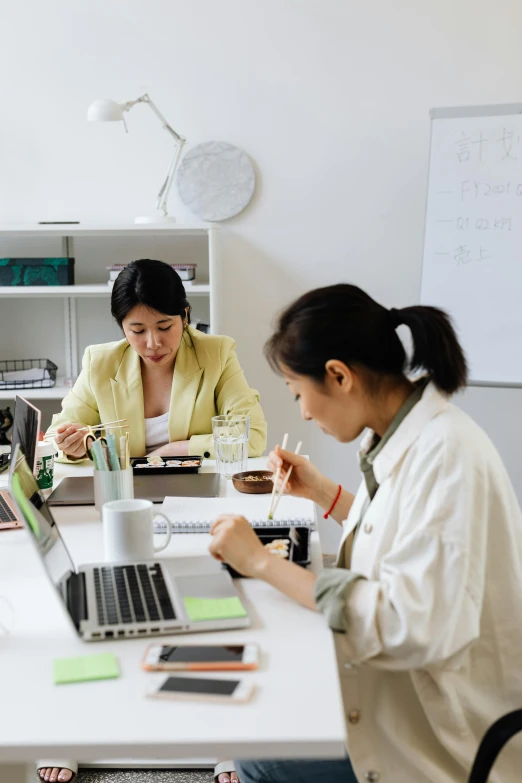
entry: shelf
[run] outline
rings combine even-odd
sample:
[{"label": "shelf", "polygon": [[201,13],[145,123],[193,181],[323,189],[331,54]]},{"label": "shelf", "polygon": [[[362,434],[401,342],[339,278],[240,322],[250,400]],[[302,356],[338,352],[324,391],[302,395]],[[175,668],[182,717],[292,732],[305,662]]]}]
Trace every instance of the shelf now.
[{"label": "shelf", "polygon": [[38,388],[14,389],[8,390],[0,389],[0,400],[14,400],[17,395],[21,396],[27,399],[45,400],[56,399],[63,399],[70,389],[64,385],[63,378],[57,378],[57,384],[53,387],[36,389]]},{"label": "shelf", "polygon": [[187,236],[207,236],[210,229],[216,228],[215,224],[200,225],[166,224],[100,223],[81,222],[74,225],[61,224],[57,225],[39,225],[35,223],[13,224],[0,224],[0,237],[22,237],[26,236],[41,237],[51,236],[64,237],[111,236],[124,236],[129,234]]},{"label": "shelf", "polygon": [[[64,297],[75,298],[110,296],[111,290],[106,283],[104,284],[82,284],[71,286],[0,286],[0,298],[60,298]],[[210,284],[196,284],[192,285],[188,282],[184,284],[187,296],[201,295],[210,293]]]}]

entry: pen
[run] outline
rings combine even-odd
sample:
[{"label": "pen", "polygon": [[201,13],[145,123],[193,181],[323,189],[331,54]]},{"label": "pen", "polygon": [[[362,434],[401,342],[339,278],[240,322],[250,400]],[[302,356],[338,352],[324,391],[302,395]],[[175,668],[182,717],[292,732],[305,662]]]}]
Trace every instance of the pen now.
[{"label": "pen", "polygon": [[126,439],[125,435],[121,435],[119,439],[120,457],[120,464],[121,470],[126,470]]},{"label": "pen", "polygon": [[116,447],[116,436],[112,433],[107,433],[106,437],[108,450],[109,454],[109,459],[110,467],[112,471],[120,469],[120,462],[118,458]]}]

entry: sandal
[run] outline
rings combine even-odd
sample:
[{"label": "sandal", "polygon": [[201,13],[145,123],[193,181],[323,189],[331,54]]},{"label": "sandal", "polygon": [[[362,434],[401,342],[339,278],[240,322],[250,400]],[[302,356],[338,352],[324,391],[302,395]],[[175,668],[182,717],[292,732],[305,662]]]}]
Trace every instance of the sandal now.
[{"label": "sandal", "polygon": [[[60,770],[64,769],[70,770],[73,774],[67,783],[74,783],[78,772],[78,764],[75,760],[67,759],[40,759],[37,763],[37,772],[39,781],[43,781],[39,774],[42,769],[48,769],[57,768]],[[56,777],[56,783],[61,783],[60,778]]]},{"label": "sandal", "polygon": [[214,774],[213,779],[214,783],[219,783],[218,779],[220,774],[226,774],[230,777],[231,773],[235,773],[236,771],[233,761],[229,760],[225,760],[217,763],[214,769]]}]

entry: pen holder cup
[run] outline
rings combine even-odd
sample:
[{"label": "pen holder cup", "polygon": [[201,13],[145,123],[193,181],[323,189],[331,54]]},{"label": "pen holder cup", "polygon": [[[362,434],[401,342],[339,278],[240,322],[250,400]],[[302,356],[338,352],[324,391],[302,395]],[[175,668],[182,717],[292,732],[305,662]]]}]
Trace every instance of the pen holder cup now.
[{"label": "pen holder cup", "polygon": [[94,496],[95,506],[100,515],[104,503],[115,500],[134,499],[133,471],[131,466],[125,470],[107,471],[94,470],[93,474],[94,478]]}]

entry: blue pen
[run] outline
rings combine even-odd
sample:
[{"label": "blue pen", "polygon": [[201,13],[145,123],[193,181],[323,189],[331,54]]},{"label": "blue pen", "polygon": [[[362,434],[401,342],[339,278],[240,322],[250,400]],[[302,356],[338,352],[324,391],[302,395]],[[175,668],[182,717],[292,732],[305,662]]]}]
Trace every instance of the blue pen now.
[{"label": "blue pen", "polygon": [[98,469],[108,471],[109,469],[105,455],[103,451],[101,440],[97,439],[99,440],[95,440],[91,447],[91,451],[96,457],[98,465]]},{"label": "blue pen", "polygon": [[106,437],[109,454],[110,466],[112,471],[120,470],[120,464],[117,452],[116,445],[116,436],[111,433],[107,433]]}]

